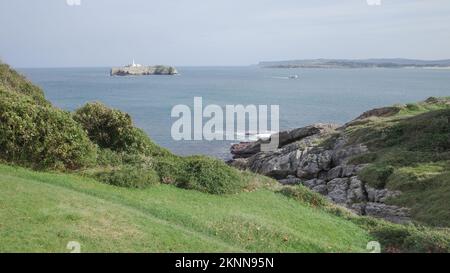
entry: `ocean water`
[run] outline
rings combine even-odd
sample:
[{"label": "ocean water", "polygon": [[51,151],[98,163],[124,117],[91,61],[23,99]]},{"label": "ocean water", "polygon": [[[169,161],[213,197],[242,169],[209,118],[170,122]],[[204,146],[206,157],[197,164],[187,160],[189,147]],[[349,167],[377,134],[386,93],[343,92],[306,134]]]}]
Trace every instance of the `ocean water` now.
[{"label": "ocean water", "polygon": [[[247,67],[179,67],[180,76],[168,76],[110,77],[108,68],[80,68],[18,69],[26,76],[44,89],[46,97],[56,106],[71,111],[90,101],[100,101],[110,106],[130,113],[136,125],[146,131],[155,142],[180,155],[202,154],[225,159],[230,157],[229,148],[232,142],[228,141],[174,141],[171,136],[171,126],[176,119],[171,118],[171,108],[178,104],[185,104],[192,107],[194,97],[202,97],[204,106],[208,104],[216,104],[222,106],[229,104],[280,105],[280,126],[281,130],[299,127],[318,122],[330,122],[342,124],[354,118],[363,112],[372,108],[400,103],[416,102],[431,96],[450,96],[450,70],[424,69],[264,69],[253,66]],[[293,74],[299,74],[299,79],[288,79]]]}]

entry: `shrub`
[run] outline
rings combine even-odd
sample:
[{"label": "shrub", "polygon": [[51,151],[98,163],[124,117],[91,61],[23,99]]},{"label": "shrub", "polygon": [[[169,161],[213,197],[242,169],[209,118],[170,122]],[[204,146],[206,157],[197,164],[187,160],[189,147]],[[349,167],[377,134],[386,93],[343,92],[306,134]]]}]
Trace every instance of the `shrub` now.
[{"label": "shrub", "polygon": [[183,166],[184,177],[180,177],[178,181],[176,181],[176,185],[183,188],[193,189],[213,194],[227,194],[236,193],[242,190],[246,186],[248,181],[241,176],[237,170],[230,167],[223,162],[215,159],[198,156],[184,158]]},{"label": "shrub", "polygon": [[161,182],[167,184],[174,184],[178,181],[186,179],[186,176],[184,168],[184,162],[183,158],[179,157],[173,155],[173,156],[162,157],[157,159],[155,163],[155,169],[159,176]]},{"label": "shrub", "polygon": [[120,153],[115,152],[110,149],[98,149],[97,164],[100,166],[119,166],[123,164],[123,155]]},{"label": "shrub", "polygon": [[80,123],[87,132],[91,140],[102,148],[109,149],[119,152],[136,153],[141,153],[149,155],[163,155],[168,153],[167,151],[154,144],[143,131],[135,127],[129,114],[123,112],[119,110],[109,108],[103,104],[96,102],[89,103],[76,111],[73,116],[76,121]]},{"label": "shrub", "polygon": [[288,197],[292,198],[298,201],[312,206],[315,207],[323,208],[329,205],[329,202],[321,195],[317,193],[310,190],[302,185],[297,185],[299,186],[287,186],[282,188],[279,192],[284,195]]},{"label": "shrub", "polygon": [[0,87],[2,87],[6,90],[11,92],[15,92],[21,94],[26,95],[33,99],[34,102],[43,105],[49,106],[50,104],[45,98],[43,91],[38,87],[34,85],[23,76],[18,73],[7,65],[0,62]]},{"label": "shrub", "polygon": [[359,172],[358,177],[364,182],[375,188],[381,189],[385,187],[389,177],[393,173],[395,169],[392,166],[388,165],[387,166],[382,164],[374,164],[364,168],[364,169]]},{"label": "shrub", "polygon": [[385,252],[432,252],[434,253],[439,252],[448,253],[450,250],[450,235],[445,231],[433,230],[425,227],[407,226],[389,224],[379,225],[370,233],[377,238],[382,246]]},{"label": "shrub", "polygon": [[90,164],[95,161],[96,153],[95,147],[89,140],[86,134],[80,126],[72,119],[70,114],[50,106],[36,104],[33,98],[23,95],[3,90],[0,88],[0,157],[8,161],[38,168],[63,168],[76,169]]},{"label": "shrub", "polygon": [[159,178],[156,172],[152,169],[145,169],[130,165],[126,165],[118,169],[108,171],[104,171],[100,172],[95,175],[97,179],[103,182],[108,184],[122,187],[133,188],[137,188],[142,189],[159,183]]},{"label": "shrub", "polygon": [[129,115],[118,110],[111,109],[100,103],[89,103],[77,110],[74,115],[74,119],[81,124],[88,134],[91,140],[102,148],[108,148],[117,151],[126,150],[132,143],[131,137],[133,128],[131,118]]}]

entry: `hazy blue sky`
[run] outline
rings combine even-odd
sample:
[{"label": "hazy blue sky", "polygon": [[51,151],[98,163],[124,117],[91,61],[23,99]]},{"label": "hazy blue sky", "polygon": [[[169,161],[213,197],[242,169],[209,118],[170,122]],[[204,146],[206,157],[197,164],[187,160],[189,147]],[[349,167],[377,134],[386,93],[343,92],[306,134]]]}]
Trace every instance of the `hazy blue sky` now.
[{"label": "hazy blue sky", "polygon": [[369,6],[365,0],[81,0],[81,6],[70,6],[63,0],[0,0],[0,58],[16,67],[109,66],[129,63],[133,57],[138,63],[151,64],[196,65],[246,65],[265,60],[299,59],[304,58],[345,58],[400,57],[430,59],[450,58],[450,0],[382,0],[381,6]]}]

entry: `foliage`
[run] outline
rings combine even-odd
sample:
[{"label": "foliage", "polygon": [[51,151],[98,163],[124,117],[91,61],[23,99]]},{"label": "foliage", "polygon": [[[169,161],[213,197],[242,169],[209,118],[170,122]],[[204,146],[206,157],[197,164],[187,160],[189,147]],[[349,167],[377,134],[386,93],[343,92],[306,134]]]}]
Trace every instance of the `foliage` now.
[{"label": "foliage", "polygon": [[310,190],[304,186],[302,185],[298,185],[296,186],[287,186],[282,188],[279,192],[284,195],[286,196],[294,199],[305,204],[310,205],[314,207],[324,208],[329,205],[329,201],[326,200],[325,197],[317,193]]},{"label": "foliage", "polygon": [[374,236],[381,245],[383,252],[413,252],[417,253],[432,252],[442,252],[446,253],[450,252],[450,230],[446,229],[433,229],[428,227],[413,225],[402,225],[390,223],[382,220],[366,217],[358,217],[352,216],[349,220],[368,230],[372,236]]},{"label": "foliage", "polygon": [[363,122],[353,124],[347,127],[345,131],[351,143],[365,143],[371,152],[351,159],[351,163],[371,163],[357,175],[363,182],[373,187],[399,190],[403,193],[395,198],[391,198],[388,203],[411,208],[411,212],[414,219],[420,222],[436,226],[450,226],[450,173],[450,98],[430,98],[426,102],[405,105],[397,115],[385,118],[367,119]]},{"label": "foliage", "polygon": [[119,110],[110,108],[99,102],[88,103],[74,113],[73,118],[82,125],[87,132],[90,139],[104,149],[109,149],[118,152],[135,153],[139,153],[147,155],[166,155],[170,153],[162,148],[154,144],[142,130],[135,127],[129,114],[123,112]]},{"label": "foliage", "polygon": [[142,189],[159,183],[159,178],[157,174],[153,169],[149,169],[141,168],[131,165],[126,165],[122,167],[123,168],[100,172],[95,175],[97,179],[107,184],[124,187],[131,188],[138,188]]},{"label": "foliage", "polygon": [[199,156],[195,156],[191,157],[184,158],[183,167],[184,177],[180,177],[176,183],[179,187],[198,190],[204,192],[215,194],[225,194],[236,193],[242,190],[247,185],[247,181],[239,174],[239,171],[227,165],[223,162],[215,159]]},{"label": "foliage", "polygon": [[80,126],[72,119],[70,114],[55,108],[48,106],[37,104],[31,97],[20,94],[7,91],[0,89],[0,157],[7,161],[38,168],[62,168],[75,169],[92,164],[95,160],[96,149]]},{"label": "foliage", "polygon": [[34,85],[23,76],[14,70],[10,68],[7,64],[0,63],[0,88],[6,91],[19,93],[20,94],[26,95],[32,98],[35,103],[46,106],[51,104],[45,99],[43,91],[38,87]]}]

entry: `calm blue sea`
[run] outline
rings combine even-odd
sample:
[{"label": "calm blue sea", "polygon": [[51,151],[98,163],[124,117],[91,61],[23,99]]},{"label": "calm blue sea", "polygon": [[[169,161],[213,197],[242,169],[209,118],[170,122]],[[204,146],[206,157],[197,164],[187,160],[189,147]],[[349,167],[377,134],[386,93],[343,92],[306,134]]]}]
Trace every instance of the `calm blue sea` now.
[{"label": "calm blue sea", "polygon": [[[450,70],[401,69],[264,69],[253,66],[249,67],[179,67],[180,76],[170,76],[110,77],[108,68],[62,68],[40,69],[18,69],[26,76],[44,89],[46,96],[54,105],[67,110],[73,110],[90,101],[100,101],[108,105],[130,113],[137,126],[145,130],[155,142],[180,155],[202,154],[228,159],[230,142],[224,141],[175,141],[171,138],[170,131],[173,120],[170,115],[172,107],[177,104],[193,105],[193,97],[198,96],[203,97],[203,104],[217,104],[223,106],[227,104],[255,104],[280,104],[280,128],[285,129],[298,127],[317,122],[326,122],[345,123],[364,111],[376,107],[423,100],[430,96],[450,96]],[[287,79],[292,74],[299,74],[299,79]]]}]

